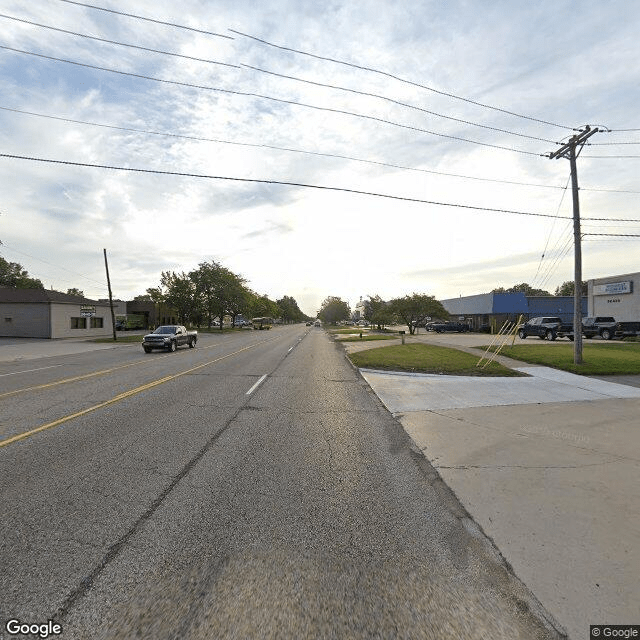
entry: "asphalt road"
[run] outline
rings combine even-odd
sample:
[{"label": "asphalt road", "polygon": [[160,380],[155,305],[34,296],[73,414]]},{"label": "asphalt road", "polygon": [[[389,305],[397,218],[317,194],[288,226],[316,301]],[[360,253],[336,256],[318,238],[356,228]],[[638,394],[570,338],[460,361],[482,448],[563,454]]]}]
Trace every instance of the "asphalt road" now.
[{"label": "asphalt road", "polygon": [[559,637],[528,590],[513,576],[506,564],[364,381],[321,329],[298,326],[263,332],[202,336],[197,349],[145,355],[136,345],[96,352],[0,365],[0,638],[13,638],[4,626],[9,618],[30,624],[59,623],[63,639],[106,638],[194,639],[217,638],[449,638],[536,639]]}]

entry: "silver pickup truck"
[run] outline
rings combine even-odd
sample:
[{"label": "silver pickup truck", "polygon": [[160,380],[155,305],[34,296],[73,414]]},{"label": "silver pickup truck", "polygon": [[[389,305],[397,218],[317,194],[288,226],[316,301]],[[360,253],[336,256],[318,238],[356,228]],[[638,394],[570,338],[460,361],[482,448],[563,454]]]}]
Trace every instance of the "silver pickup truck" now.
[{"label": "silver pickup truck", "polygon": [[145,335],[142,342],[142,346],[145,352],[149,353],[154,349],[161,349],[173,352],[178,346],[187,344],[191,348],[195,347],[197,340],[197,331],[188,331],[184,326],[176,325],[164,325],[156,328],[153,333]]}]

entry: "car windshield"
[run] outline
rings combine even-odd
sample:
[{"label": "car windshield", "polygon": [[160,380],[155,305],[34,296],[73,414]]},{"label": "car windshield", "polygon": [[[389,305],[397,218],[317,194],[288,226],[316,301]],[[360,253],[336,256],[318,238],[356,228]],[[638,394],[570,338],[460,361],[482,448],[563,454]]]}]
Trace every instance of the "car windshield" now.
[{"label": "car windshield", "polygon": [[173,326],[161,326],[156,329],[154,333],[159,334],[171,334],[175,333],[175,327]]}]

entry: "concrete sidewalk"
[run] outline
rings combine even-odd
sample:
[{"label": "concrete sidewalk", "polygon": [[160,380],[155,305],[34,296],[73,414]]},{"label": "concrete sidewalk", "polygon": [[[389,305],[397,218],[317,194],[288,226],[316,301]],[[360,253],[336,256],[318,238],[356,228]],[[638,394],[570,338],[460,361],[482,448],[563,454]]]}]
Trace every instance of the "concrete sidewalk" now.
[{"label": "concrete sidewalk", "polygon": [[27,360],[88,352],[116,348],[131,343],[120,343],[116,342],[102,343],[92,342],[93,338],[83,339],[70,338],[66,339],[9,338],[0,338],[0,362],[18,362]]},{"label": "concrete sidewalk", "polygon": [[544,367],[516,367],[531,377],[487,378],[361,371],[365,378],[476,521],[497,546],[516,573],[575,640],[589,637],[589,624],[624,624],[640,622],[638,577],[640,565],[640,389],[579,376]]}]

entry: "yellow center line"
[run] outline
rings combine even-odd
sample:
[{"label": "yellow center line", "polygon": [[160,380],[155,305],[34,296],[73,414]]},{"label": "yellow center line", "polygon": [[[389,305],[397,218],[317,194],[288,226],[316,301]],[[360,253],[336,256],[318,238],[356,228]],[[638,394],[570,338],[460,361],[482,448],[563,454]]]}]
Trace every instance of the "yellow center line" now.
[{"label": "yellow center line", "polygon": [[[108,374],[119,370],[137,365],[151,362],[155,362],[158,358],[151,360],[147,358],[135,361],[131,363],[89,373],[44,384],[31,387],[18,389],[0,394],[0,399],[25,392],[40,390],[89,378]],[[212,349],[221,345],[216,344],[200,348],[199,350]],[[159,357],[163,358],[175,356],[175,354],[167,354]]]},{"label": "yellow center line", "polygon": [[159,385],[175,379],[235,355],[264,343],[269,342],[277,338],[270,338],[270,339],[255,343],[239,350],[220,357],[179,373],[159,379],[124,392],[110,399],[59,419],[6,439],[0,441],[0,448],[7,446],[15,442],[29,437],[40,432],[57,426],[66,422],[127,398]]}]

